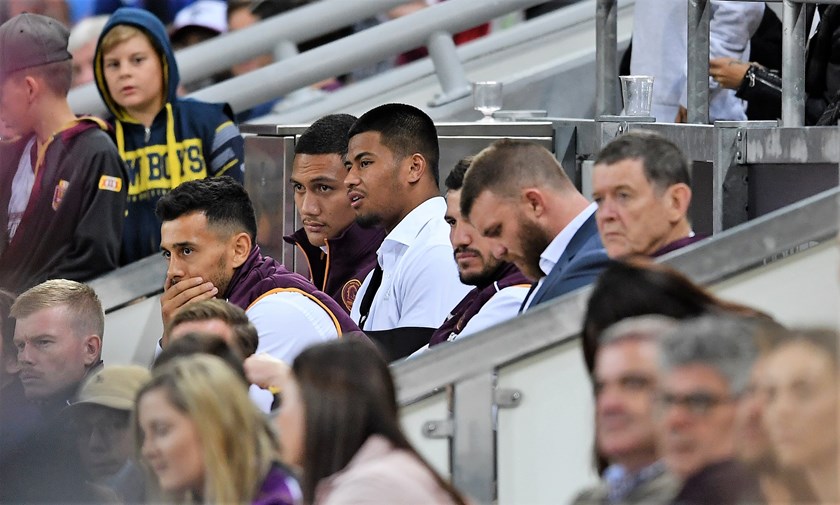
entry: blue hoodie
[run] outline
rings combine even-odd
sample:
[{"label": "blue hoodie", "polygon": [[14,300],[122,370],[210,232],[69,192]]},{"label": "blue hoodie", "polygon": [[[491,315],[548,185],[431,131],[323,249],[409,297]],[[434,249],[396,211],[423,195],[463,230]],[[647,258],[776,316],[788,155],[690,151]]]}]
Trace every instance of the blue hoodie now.
[{"label": "blue hoodie", "polygon": [[[115,141],[122,159],[126,161],[129,184],[120,263],[127,264],[160,251],[160,223],[155,214],[155,207],[158,200],[182,182],[227,174],[242,183],[244,176],[244,142],[233,120],[232,112],[227,104],[214,104],[179,98],[176,93],[179,77],[176,61],[164,27],[156,17],[147,11],[135,8],[120,8],[109,19],[99,39],[94,60],[94,69],[98,91],[113,116]],[[144,32],[158,52],[163,54],[162,60],[164,87],[166,94],[164,106],[147,129],[114,101],[105,81],[101,44],[106,34],[118,25],[130,25]]]}]

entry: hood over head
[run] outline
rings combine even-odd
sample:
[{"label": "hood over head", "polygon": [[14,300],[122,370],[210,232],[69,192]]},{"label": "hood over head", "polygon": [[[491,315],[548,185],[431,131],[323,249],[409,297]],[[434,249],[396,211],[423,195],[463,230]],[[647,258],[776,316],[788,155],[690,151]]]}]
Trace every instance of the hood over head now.
[{"label": "hood over head", "polygon": [[132,26],[141,30],[148,36],[158,53],[163,55],[162,62],[164,85],[166,96],[164,103],[174,102],[177,96],[176,92],[179,82],[179,75],[176,61],[164,25],[155,15],[143,9],[128,7],[124,7],[115,11],[106,24],[98,40],[94,61],[94,72],[98,91],[109,110],[118,120],[133,122],[128,116],[123,108],[115,102],[108,91],[104,75],[102,47],[102,41],[111,30],[118,25],[125,25]]}]

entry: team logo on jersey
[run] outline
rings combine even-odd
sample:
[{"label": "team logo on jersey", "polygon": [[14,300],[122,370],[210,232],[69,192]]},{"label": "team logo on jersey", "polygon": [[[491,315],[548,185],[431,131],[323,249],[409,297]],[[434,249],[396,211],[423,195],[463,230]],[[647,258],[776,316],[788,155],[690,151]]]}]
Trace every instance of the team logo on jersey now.
[{"label": "team logo on jersey", "polygon": [[52,208],[55,212],[60,205],[66,192],[67,188],[69,185],[69,181],[60,179],[54,190],[54,193],[52,201]]},{"label": "team logo on jersey", "polygon": [[99,179],[98,187],[100,190],[104,190],[116,192],[120,192],[122,187],[122,179],[118,177],[104,175]]},{"label": "team logo on jersey", "polygon": [[351,310],[356,297],[358,291],[361,286],[361,282],[357,279],[352,279],[347,282],[343,285],[341,292],[341,297],[344,304],[347,310]]}]

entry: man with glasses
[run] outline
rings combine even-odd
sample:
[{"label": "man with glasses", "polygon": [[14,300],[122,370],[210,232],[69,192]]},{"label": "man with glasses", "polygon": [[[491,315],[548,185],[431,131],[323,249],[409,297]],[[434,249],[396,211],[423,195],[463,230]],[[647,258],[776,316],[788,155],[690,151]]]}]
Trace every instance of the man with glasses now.
[{"label": "man with glasses", "polygon": [[678,490],[678,482],[666,469],[657,448],[654,408],[658,382],[659,338],[676,327],[676,321],[660,316],[642,316],[623,320],[604,331],[596,357],[594,373],[594,387],[596,398],[596,442],[598,453],[609,465],[603,475],[603,480],[596,485],[581,492],[573,502],[575,505],[613,503],[633,504],[650,503],[669,503]]},{"label": "man with glasses", "polygon": [[683,481],[683,485],[673,502],[682,504],[701,503],[729,504],[740,503],[760,503],[764,501],[756,477],[743,465],[736,461],[736,414],[739,402],[749,383],[750,373],[756,354],[753,336],[754,325],[743,319],[705,316],[686,322],[662,337],[661,384],[658,400],[658,425],[665,464],[671,472]]}]

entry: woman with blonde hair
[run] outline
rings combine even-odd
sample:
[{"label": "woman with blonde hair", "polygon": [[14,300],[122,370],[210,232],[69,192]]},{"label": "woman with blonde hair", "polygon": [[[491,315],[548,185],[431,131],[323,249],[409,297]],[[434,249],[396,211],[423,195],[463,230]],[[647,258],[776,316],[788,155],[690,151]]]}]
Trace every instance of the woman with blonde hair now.
[{"label": "woman with blonde hair", "polygon": [[290,505],[298,502],[301,495],[297,484],[277,461],[278,446],[267,421],[250,400],[245,382],[220,358],[208,355],[194,355],[176,359],[154,370],[152,380],[138,393],[135,425],[136,445],[139,455],[154,474],[153,485],[161,495],[161,499],[179,503],[249,503],[263,505]]}]

